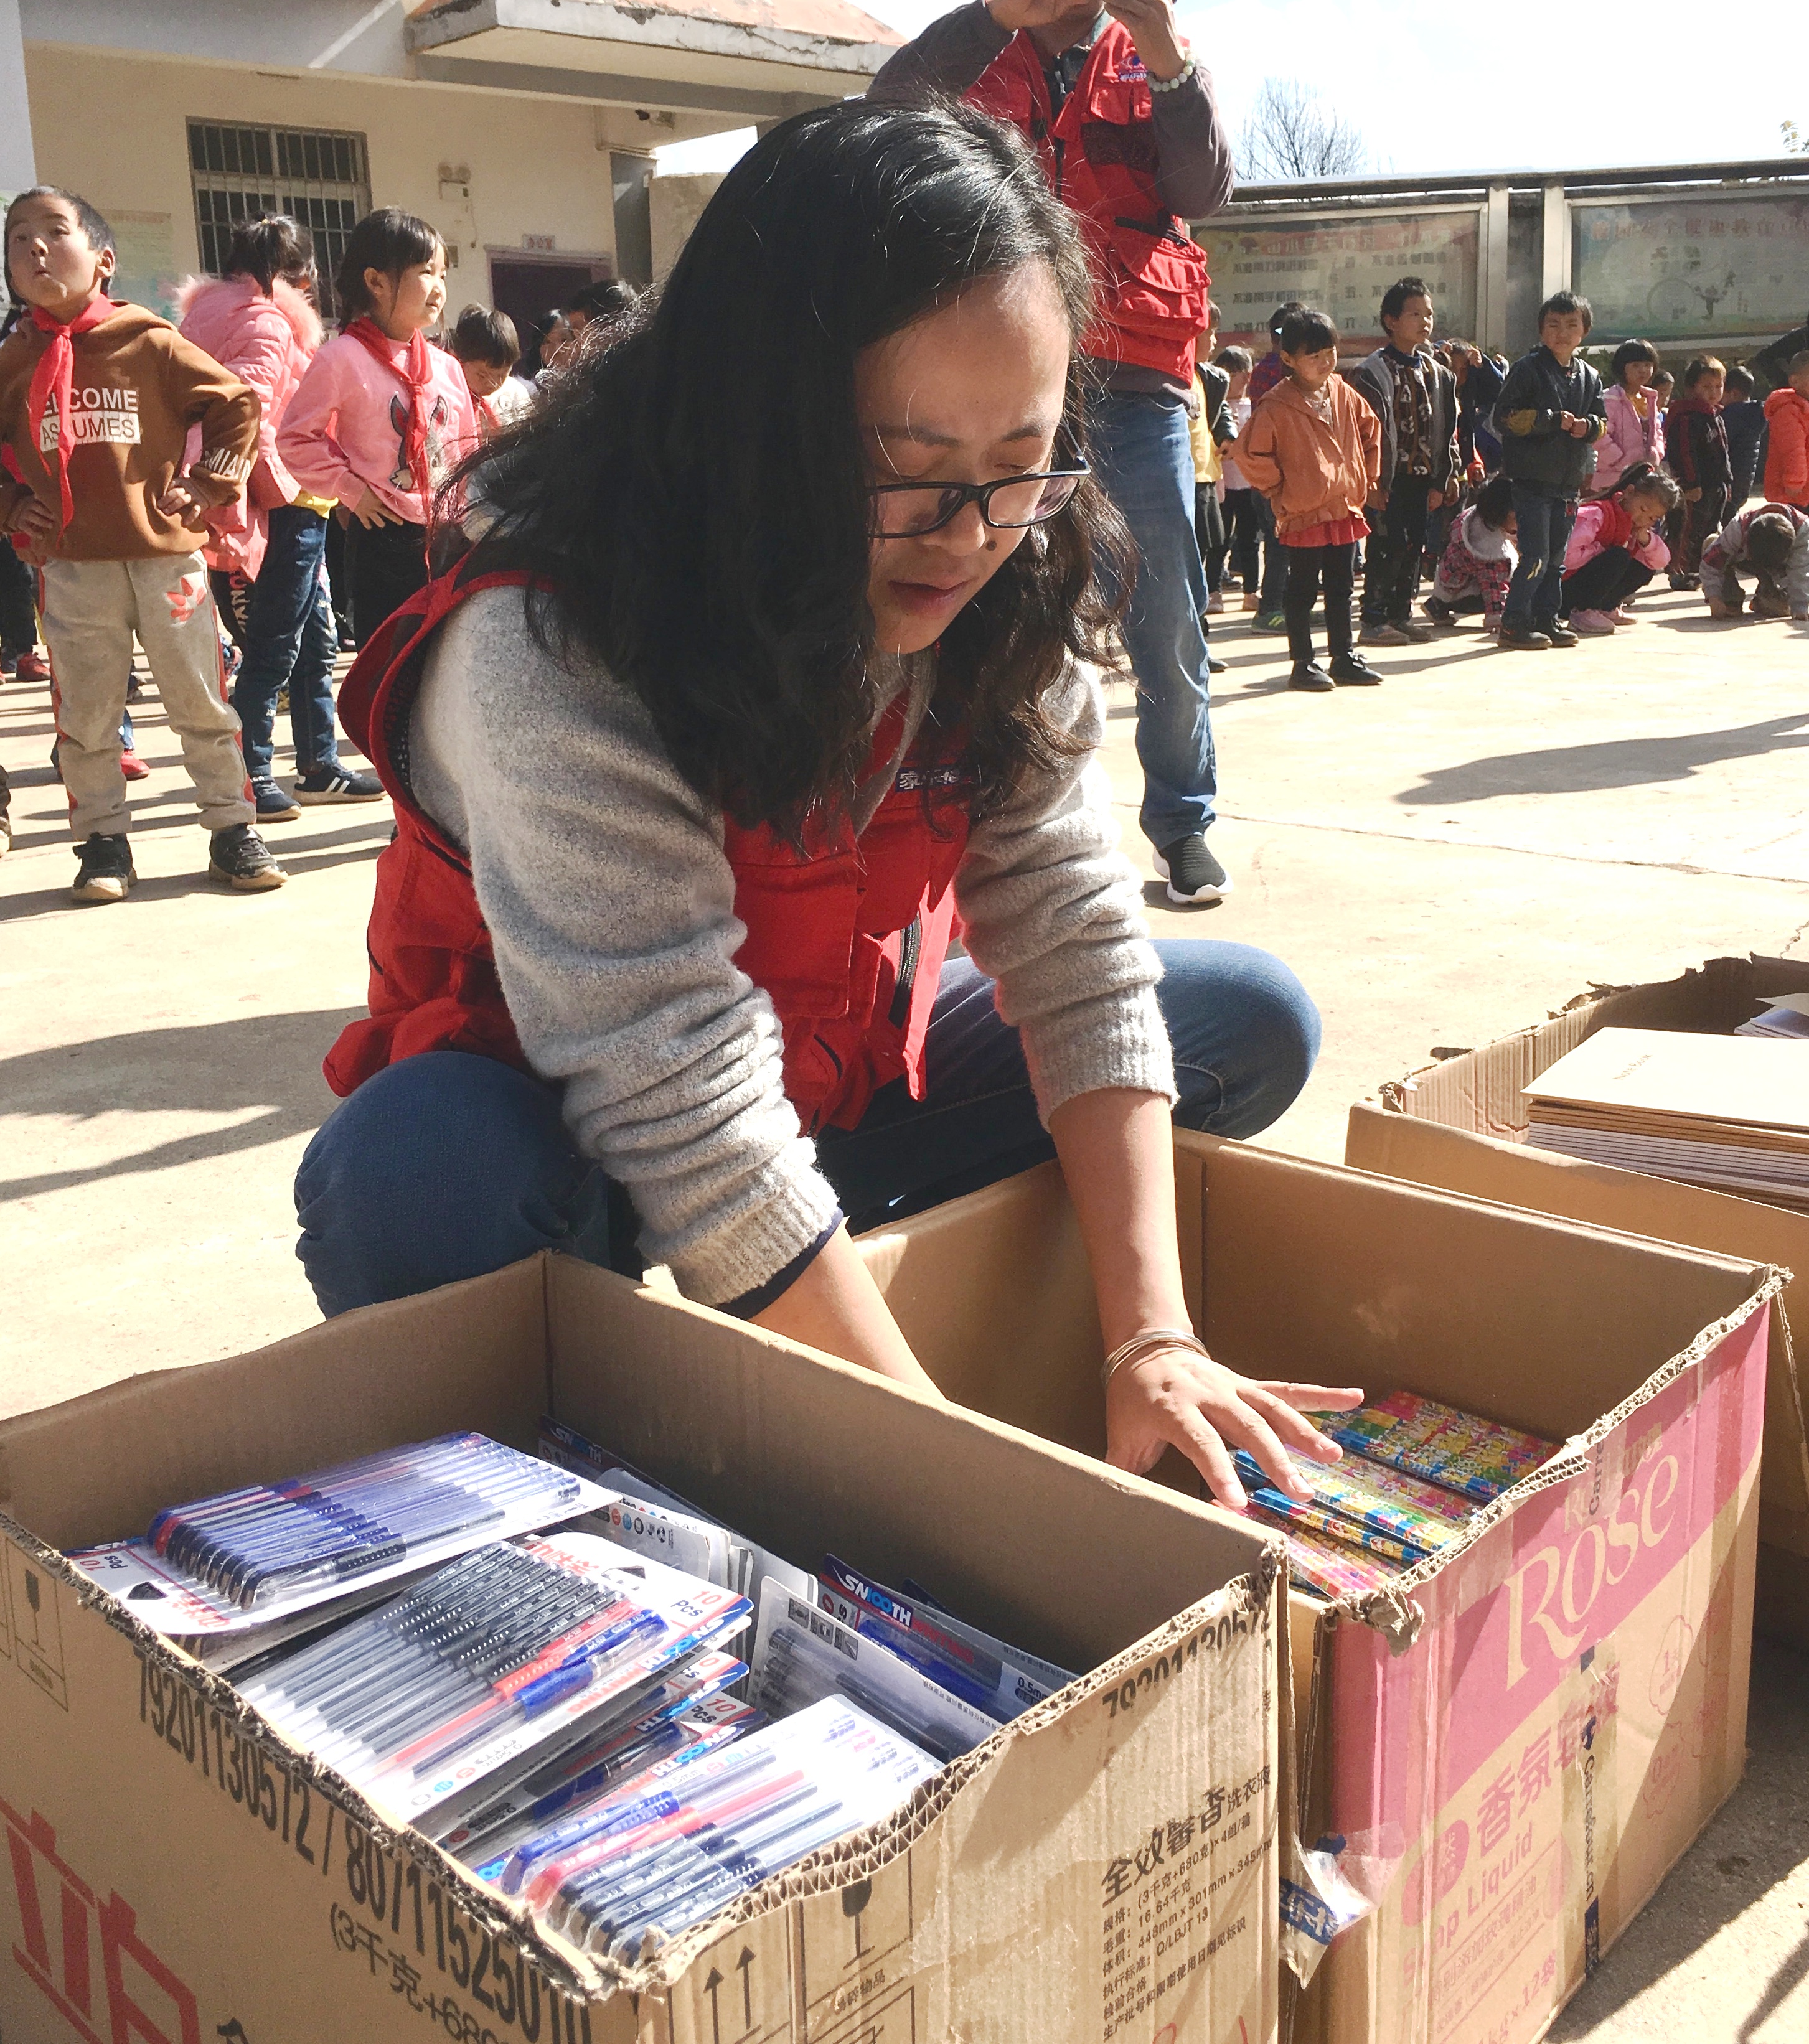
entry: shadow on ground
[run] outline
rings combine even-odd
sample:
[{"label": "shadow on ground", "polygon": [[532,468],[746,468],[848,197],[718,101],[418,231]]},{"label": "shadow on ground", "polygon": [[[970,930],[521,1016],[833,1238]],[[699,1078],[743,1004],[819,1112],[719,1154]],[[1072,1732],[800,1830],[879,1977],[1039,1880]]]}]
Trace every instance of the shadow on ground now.
[{"label": "shadow on ground", "polygon": [[321,1074],[321,1061],[344,1024],[363,1015],[360,1009],[241,1017],[228,1022],[127,1033],[72,1046],[56,1046],[0,1060],[0,1097],[7,1112],[87,1117],[120,1109],[219,1114],[256,1108],[263,1111],[242,1122],[171,1139],[114,1160],[0,1181],[0,1203],[252,1150],[317,1128],[335,1104]]},{"label": "shadow on ground", "polygon": [[1799,713],[1724,730],[1661,737],[1642,737],[1493,756],[1431,771],[1418,786],[1396,793],[1393,801],[1403,805],[1443,805],[1480,801],[1507,794],[1580,793],[1687,779],[1705,765],[1809,746],[1809,713]]},{"label": "shadow on ground", "polygon": [[[1714,1935],[1809,1861],[1809,1773],[1803,1758],[1809,1743],[1809,1658],[1765,1639],[1755,1639],[1748,1730],[1749,1764],[1742,1784],[1613,1949],[1612,1961],[1581,1989],[1547,2033],[1549,2044],[1580,2044],[1609,2018],[1691,1959]],[[1733,1975],[1726,1980],[1726,2023],[1712,2034],[1728,2044],[1748,2044],[1809,1973],[1809,1934],[1806,1934],[1743,2008],[1738,2004],[1753,1989]]]}]

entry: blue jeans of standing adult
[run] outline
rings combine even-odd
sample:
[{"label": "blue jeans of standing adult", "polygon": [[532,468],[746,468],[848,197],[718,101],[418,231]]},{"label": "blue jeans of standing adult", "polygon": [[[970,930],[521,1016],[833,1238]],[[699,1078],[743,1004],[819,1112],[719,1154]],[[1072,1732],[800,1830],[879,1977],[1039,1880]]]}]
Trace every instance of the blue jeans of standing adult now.
[{"label": "blue jeans of standing adult", "polygon": [[1564,559],[1577,509],[1575,501],[1537,493],[1515,482],[1512,499],[1517,527],[1518,563],[1506,597],[1503,630],[1509,633],[1549,630],[1557,620],[1561,601]]},{"label": "blue jeans of standing adult", "polygon": [[322,571],[327,521],[323,515],[299,505],[282,505],[269,511],[268,548],[252,590],[245,624],[243,659],[231,700],[240,717],[248,772],[253,781],[269,781],[273,770],[275,709],[279,692],[287,686],[297,770],[303,774],[333,768],[337,763],[332,679],[338,637]]},{"label": "blue jeans of standing adult", "polygon": [[1090,423],[1093,457],[1101,482],[1129,526],[1138,555],[1135,588],[1121,628],[1137,685],[1137,747],[1145,782],[1139,823],[1146,837],[1159,851],[1210,827],[1218,786],[1209,709],[1210,677],[1204,616],[1208,593],[1195,528],[1195,480],[1186,410],[1181,398],[1138,394],[1105,396],[1095,403]]},{"label": "blue jeans of standing adult", "polygon": [[[297,1174],[298,1254],[327,1316],[490,1272],[548,1247],[637,1275],[633,1212],[618,1186],[572,1146],[557,1087],[479,1055],[446,1051],[411,1056],[368,1078],[317,1132]],[[880,1089],[857,1128],[818,1137],[818,1163],[856,1229],[953,1198],[1053,1157],[1053,1144],[1041,1123],[1017,1032],[999,1018],[990,982],[964,958],[945,965],[927,1039],[925,1097],[913,1102],[903,1080]],[[1285,964],[1258,949],[1203,939],[1159,943],[1164,975],[1158,992],[1176,1056],[1178,1124],[1217,1134],[1247,1137],[1275,1121],[1299,1093],[1318,1053],[1320,1022],[1311,999]]]}]

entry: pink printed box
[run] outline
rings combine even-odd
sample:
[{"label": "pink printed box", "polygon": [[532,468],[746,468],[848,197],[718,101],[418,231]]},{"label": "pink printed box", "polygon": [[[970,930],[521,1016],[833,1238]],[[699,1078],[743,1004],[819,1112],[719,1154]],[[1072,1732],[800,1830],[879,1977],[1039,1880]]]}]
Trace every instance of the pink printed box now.
[{"label": "pink printed box", "polygon": [[[1770,1268],[1183,1133],[1176,1140],[1180,1235],[1195,1323],[1217,1358],[1257,1374],[1418,1392],[1564,1444],[1556,1457],[1486,1511],[1463,1545],[1397,1578],[1387,1593],[1335,1606],[1291,1594],[1288,1656],[1295,1729],[1289,1792],[1303,1853],[1284,1866],[1282,1950],[1306,1984],[1285,1999],[1295,2044],[1534,2044],[1737,1782],[1743,1766],[1767,1359],[1781,1275]],[[950,1397],[1095,1454],[1104,1446],[1099,1337],[1084,1255],[1058,1173],[1047,1167],[863,1239],[863,1253],[918,1352]],[[1171,1455],[1155,1473],[1197,1491],[1190,1469]]]}]

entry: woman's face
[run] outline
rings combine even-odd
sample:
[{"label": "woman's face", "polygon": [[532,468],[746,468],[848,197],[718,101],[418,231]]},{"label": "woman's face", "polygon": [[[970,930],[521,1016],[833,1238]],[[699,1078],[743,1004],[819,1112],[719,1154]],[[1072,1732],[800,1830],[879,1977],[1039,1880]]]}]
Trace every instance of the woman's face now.
[{"label": "woman's face", "polygon": [[[1037,263],[976,284],[957,299],[860,353],[856,365],[856,405],[872,482],[985,483],[1062,465],[1052,458],[1063,413],[1071,347],[1070,328],[1050,271]],[[1028,529],[989,529],[971,501],[946,524],[931,532],[872,540],[868,594],[880,651],[906,655],[933,646],[950,621],[1028,537]]]}]

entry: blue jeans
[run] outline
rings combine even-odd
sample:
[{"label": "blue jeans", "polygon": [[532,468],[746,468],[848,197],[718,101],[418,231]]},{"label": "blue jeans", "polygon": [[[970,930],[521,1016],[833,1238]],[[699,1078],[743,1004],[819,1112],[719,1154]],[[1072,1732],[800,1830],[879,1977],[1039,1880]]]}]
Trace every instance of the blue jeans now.
[{"label": "blue jeans", "polygon": [[1504,632],[1548,631],[1557,619],[1561,605],[1564,559],[1576,511],[1576,501],[1537,494],[1515,482],[1511,494],[1517,526],[1518,563],[1506,597],[1503,617]]},{"label": "blue jeans", "polygon": [[[508,1065],[474,1054],[447,1051],[414,1055],[375,1074],[337,1108],[310,1142],[295,1179],[300,1258],[325,1316],[490,1272],[548,1247],[638,1275],[634,1214],[622,1189],[574,1149],[561,1116],[560,1089]],[[880,1090],[857,1128],[818,1138],[818,1163],[856,1230],[953,1198],[1051,1158],[1054,1146],[1041,1124],[1016,1030],[999,1018],[990,982],[964,958],[945,966],[927,1040],[925,1098],[912,1102],[902,1080]],[[1256,1134],[1284,1112],[1307,1081],[1319,1047],[1319,1016],[1302,986],[1282,962],[1253,947],[1204,939],[1159,942],[1164,974],[1158,993],[1176,1056],[1178,1125],[1236,1137]]]},{"label": "blue jeans", "polygon": [[1210,673],[1203,617],[1208,594],[1195,528],[1195,487],[1186,411],[1181,398],[1126,394],[1096,400],[1089,423],[1093,456],[1101,483],[1130,528],[1138,558],[1135,588],[1121,629],[1137,684],[1137,749],[1145,779],[1140,823],[1145,836],[1158,850],[1210,828],[1218,785],[1209,712]]},{"label": "blue jeans", "polygon": [[254,782],[268,781],[273,774],[275,705],[279,691],[287,686],[297,770],[303,774],[337,765],[332,678],[338,648],[337,630],[322,572],[327,521],[321,514],[298,505],[281,505],[269,512],[268,548],[252,592],[244,630],[244,655],[231,700],[243,726],[243,745],[248,773]]}]

